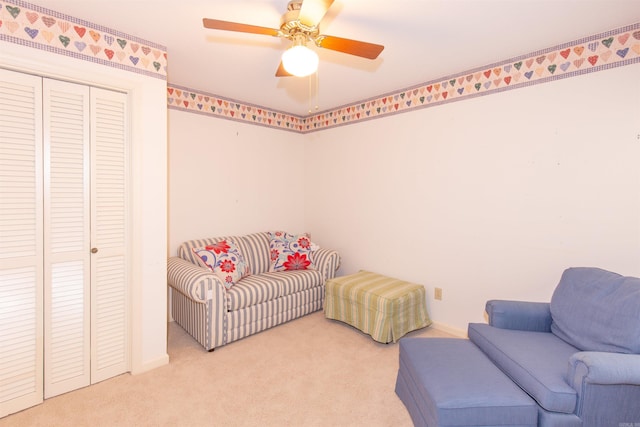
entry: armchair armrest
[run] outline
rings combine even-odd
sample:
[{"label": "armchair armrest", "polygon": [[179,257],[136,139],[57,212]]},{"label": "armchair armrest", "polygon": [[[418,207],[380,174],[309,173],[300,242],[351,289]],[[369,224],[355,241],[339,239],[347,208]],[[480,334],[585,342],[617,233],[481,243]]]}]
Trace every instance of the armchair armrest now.
[{"label": "armchair armrest", "polygon": [[224,285],[218,277],[210,271],[192,263],[179,257],[171,257],[168,261],[167,272],[168,284],[173,288],[196,302],[202,303],[212,299],[214,295],[219,293],[213,291],[217,287],[224,292]]},{"label": "armchair armrest", "polygon": [[582,351],[571,356],[569,360],[569,367],[567,377],[568,382],[576,391],[580,392],[584,387],[584,383],[597,384],[606,384],[610,385],[617,384],[636,385],[640,386],[640,355],[636,354],[629,354],[602,352]]},{"label": "armchair armrest", "polygon": [[490,325],[498,328],[540,332],[551,332],[551,316],[549,303],[543,303],[519,301],[499,300],[491,300],[486,303],[486,311],[488,315]]},{"label": "armchair armrest", "polygon": [[577,391],[576,415],[581,418],[584,426],[615,425],[632,424],[640,419],[640,364],[640,354],[631,354],[584,351],[576,353],[570,357],[566,381]]},{"label": "armchair armrest", "polygon": [[341,259],[339,253],[334,250],[321,248],[313,251],[313,261],[317,269],[317,270],[321,272],[325,280],[335,277],[336,272],[340,265]]}]

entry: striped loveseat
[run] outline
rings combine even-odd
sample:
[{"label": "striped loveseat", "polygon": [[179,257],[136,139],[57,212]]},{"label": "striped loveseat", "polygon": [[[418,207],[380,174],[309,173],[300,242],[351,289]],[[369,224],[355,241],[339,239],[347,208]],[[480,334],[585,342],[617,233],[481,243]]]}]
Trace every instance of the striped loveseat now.
[{"label": "striped loveseat", "polygon": [[[248,235],[201,239],[184,242],[178,249],[178,256],[168,259],[168,283],[171,289],[171,311],[173,319],[198,341],[208,351],[288,321],[322,309],[325,291],[325,281],[334,277],[340,263],[340,256],[336,251],[322,248],[314,250],[312,256],[315,269],[290,271],[270,272],[270,232],[261,232]],[[211,271],[198,265],[192,249],[214,244],[223,240],[233,241],[249,266],[250,274],[239,281],[229,289],[224,286],[220,278]]]}]

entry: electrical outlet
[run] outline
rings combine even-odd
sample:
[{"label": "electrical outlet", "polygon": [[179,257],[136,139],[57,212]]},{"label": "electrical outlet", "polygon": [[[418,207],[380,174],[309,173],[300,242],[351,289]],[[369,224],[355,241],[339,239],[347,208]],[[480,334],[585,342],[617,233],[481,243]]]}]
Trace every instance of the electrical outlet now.
[{"label": "electrical outlet", "polygon": [[442,300],[442,289],[440,288],[435,288],[434,293],[434,298],[437,300]]}]

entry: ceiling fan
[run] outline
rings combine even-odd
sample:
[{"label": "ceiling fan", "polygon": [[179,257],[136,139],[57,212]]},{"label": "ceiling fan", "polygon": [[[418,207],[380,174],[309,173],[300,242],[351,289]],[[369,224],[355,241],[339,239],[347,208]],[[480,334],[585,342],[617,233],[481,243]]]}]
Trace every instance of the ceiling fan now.
[{"label": "ceiling fan", "polygon": [[267,35],[286,38],[292,41],[292,45],[283,55],[282,60],[276,72],[276,77],[295,76],[302,77],[312,74],[317,70],[318,58],[316,53],[306,47],[308,41],[313,41],[317,47],[328,49],[369,59],[376,59],[385,47],[381,45],[327,35],[320,33],[319,24],[335,0],[293,0],[288,3],[287,10],[283,16],[281,25],[278,29],[205,18],[203,20],[204,28]]}]

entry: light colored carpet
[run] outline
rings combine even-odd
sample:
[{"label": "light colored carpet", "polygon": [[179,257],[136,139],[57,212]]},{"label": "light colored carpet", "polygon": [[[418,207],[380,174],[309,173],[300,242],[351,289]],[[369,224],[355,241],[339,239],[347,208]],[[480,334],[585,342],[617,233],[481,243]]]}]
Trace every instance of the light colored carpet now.
[{"label": "light colored carpet", "polygon": [[[338,321],[328,320],[320,311],[222,347],[209,354],[174,322],[169,325],[169,364],[146,373],[134,376],[125,374],[88,387],[46,400],[43,404],[0,419],[0,426],[221,426],[411,426],[412,422],[404,406],[394,392],[398,363],[398,344],[380,344],[358,330]],[[425,328],[406,335],[430,337],[450,335],[432,328]]]}]

